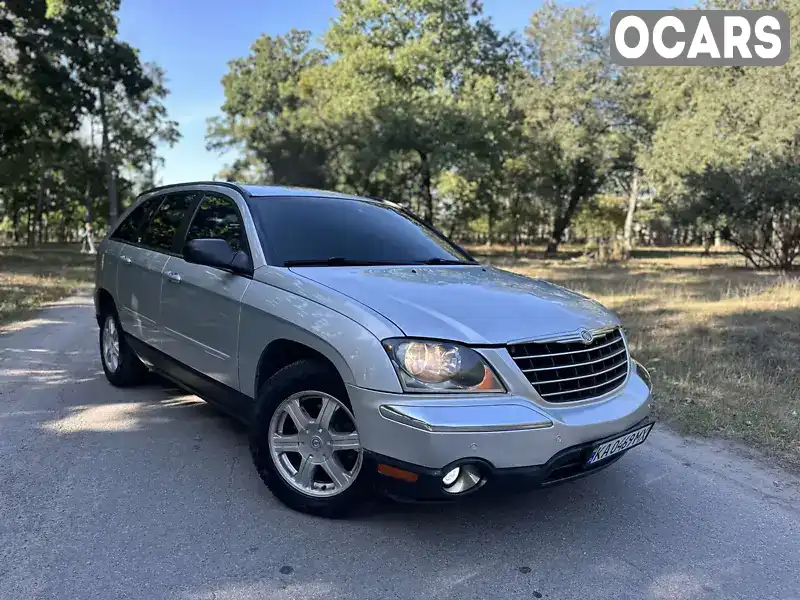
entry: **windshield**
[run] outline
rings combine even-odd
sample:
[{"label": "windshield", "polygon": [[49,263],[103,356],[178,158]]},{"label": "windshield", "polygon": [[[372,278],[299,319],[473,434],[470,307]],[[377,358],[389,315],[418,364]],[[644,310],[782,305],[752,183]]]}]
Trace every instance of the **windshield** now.
[{"label": "windshield", "polygon": [[259,197],[248,199],[269,263],[280,266],[326,265],[339,266],[366,264],[380,265],[473,263],[472,258],[437,232],[407,213],[385,204],[371,201],[323,197]]}]

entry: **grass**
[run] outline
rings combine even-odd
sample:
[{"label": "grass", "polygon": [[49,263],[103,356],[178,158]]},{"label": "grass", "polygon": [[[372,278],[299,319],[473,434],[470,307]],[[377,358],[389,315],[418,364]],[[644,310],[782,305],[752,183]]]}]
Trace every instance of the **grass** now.
[{"label": "grass", "polygon": [[79,291],[90,290],[94,269],[95,257],[79,253],[79,246],[45,245],[38,248],[0,247],[0,326],[9,322],[24,319],[43,305],[60,299]]},{"label": "grass", "polygon": [[[477,248],[473,250],[497,266],[554,282],[593,297],[619,314],[628,333],[632,354],[652,370],[657,417],[685,433],[707,435],[743,441],[779,459],[783,463],[800,469],[800,277],[744,269],[742,259],[732,253],[717,252],[705,257],[699,249],[642,249],[627,263],[600,266],[580,261],[578,248],[568,248],[558,260],[545,260],[541,248],[525,248],[521,258],[514,259],[507,247]],[[90,288],[95,257],[79,254],[77,247],[47,246],[38,249],[0,248],[0,324],[25,317],[41,305]]]},{"label": "grass", "polygon": [[542,260],[539,249],[532,249],[522,258],[514,260],[508,250],[494,248],[484,260],[507,269],[557,283],[590,296],[616,312],[628,333],[632,354],[651,370],[655,386],[654,403],[658,417],[685,433],[707,435],[741,441],[764,451],[789,466],[800,469],[800,276],[790,276],[744,269],[742,259],[732,253],[716,252],[704,257],[700,249],[658,249],[641,251],[625,264],[598,266],[576,259]]}]

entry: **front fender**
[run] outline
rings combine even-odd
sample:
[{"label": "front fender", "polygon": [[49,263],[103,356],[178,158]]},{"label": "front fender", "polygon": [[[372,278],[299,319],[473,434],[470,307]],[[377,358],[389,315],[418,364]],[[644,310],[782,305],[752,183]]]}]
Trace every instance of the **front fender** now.
[{"label": "front fender", "polygon": [[242,393],[255,398],[255,383],[259,359],[264,348],[274,340],[285,339],[310,347],[324,356],[334,365],[345,383],[373,390],[398,393],[402,391],[395,371],[378,338],[364,326],[353,319],[325,305],[305,297],[254,279],[242,298],[239,330],[239,379]]}]

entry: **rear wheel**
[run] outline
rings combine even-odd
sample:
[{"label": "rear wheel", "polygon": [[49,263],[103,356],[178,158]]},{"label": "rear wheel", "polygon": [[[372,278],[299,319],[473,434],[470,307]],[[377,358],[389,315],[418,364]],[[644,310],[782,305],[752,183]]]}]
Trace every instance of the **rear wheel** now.
[{"label": "rear wheel", "polygon": [[127,387],[139,384],[144,380],[147,370],[128,344],[122,331],[116,311],[112,309],[105,309],[101,316],[101,326],[99,339],[101,360],[106,377],[111,384],[118,387]]},{"label": "rear wheel", "polygon": [[368,489],[367,476],[363,469],[363,452],[356,423],[344,387],[337,373],[320,361],[302,360],[280,370],[265,383],[260,391],[251,430],[250,445],[254,463],[266,485],[284,503],[295,510],[328,517],[343,516],[356,507]]}]

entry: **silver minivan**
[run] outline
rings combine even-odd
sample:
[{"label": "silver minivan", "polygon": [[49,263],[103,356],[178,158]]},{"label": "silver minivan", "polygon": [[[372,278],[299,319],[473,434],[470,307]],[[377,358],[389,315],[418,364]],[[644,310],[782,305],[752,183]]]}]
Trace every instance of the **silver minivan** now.
[{"label": "silver minivan", "polygon": [[646,369],[630,357],[625,333],[616,317],[596,302],[558,286],[481,264],[455,244],[396,204],[318,190],[209,182],[166,186],[143,193],[99,246],[95,296],[103,370],[114,386],[140,383],[149,368],[247,423],[254,466],[274,494],[291,508],[327,516],[344,515],[375,490],[406,499],[447,500],[485,492],[540,487],[577,478],[610,465],[649,435],[651,381]]}]

